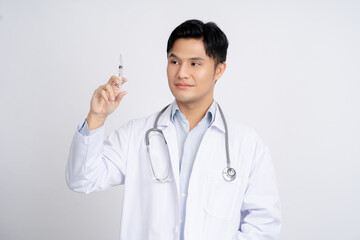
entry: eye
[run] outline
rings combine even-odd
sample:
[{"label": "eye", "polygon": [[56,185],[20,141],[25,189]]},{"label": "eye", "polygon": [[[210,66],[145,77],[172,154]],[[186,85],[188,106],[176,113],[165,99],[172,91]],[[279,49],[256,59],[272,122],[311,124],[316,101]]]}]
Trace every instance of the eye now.
[{"label": "eye", "polygon": [[191,65],[193,66],[197,66],[202,65],[198,62],[192,62]]},{"label": "eye", "polygon": [[178,64],[178,61],[174,60],[170,60],[170,63],[173,64]]}]

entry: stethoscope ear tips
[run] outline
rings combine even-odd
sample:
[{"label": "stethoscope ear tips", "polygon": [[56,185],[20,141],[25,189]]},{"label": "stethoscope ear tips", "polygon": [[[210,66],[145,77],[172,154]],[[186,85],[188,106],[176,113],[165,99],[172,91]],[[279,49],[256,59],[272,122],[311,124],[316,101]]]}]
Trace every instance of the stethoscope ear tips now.
[{"label": "stethoscope ear tips", "polygon": [[233,181],[236,177],[236,173],[235,169],[227,167],[225,168],[224,168],[223,172],[223,176],[226,181]]}]

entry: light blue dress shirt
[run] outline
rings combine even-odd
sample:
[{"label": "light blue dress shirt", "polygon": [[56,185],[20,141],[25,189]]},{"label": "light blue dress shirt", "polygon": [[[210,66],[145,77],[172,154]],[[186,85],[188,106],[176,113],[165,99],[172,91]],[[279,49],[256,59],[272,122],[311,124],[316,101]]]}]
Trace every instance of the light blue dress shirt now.
[{"label": "light blue dress shirt", "polygon": [[[189,123],[185,116],[181,112],[175,100],[173,106],[171,113],[171,119],[176,129],[179,156],[180,192],[180,240],[184,240],[184,228],[186,217],[186,207],[188,188],[193,165],[196,157],[197,152],[203,137],[208,127],[212,124],[215,119],[215,115],[217,110],[217,106],[215,100],[211,105],[203,118],[190,132],[189,129]],[[98,128],[93,130],[89,130],[88,127],[87,121],[85,120],[79,132],[85,136],[89,136],[94,134],[102,128],[104,127],[104,125]]]}]

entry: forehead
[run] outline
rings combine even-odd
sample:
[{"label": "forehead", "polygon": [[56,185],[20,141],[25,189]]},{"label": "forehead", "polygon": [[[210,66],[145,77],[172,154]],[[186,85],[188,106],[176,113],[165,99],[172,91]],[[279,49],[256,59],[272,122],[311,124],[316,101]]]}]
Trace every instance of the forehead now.
[{"label": "forehead", "polygon": [[180,38],[175,41],[173,45],[168,54],[169,57],[171,53],[181,58],[191,58],[200,57],[204,59],[211,59],[207,56],[206,52],[205,45],[202,39],[188,39]]}]

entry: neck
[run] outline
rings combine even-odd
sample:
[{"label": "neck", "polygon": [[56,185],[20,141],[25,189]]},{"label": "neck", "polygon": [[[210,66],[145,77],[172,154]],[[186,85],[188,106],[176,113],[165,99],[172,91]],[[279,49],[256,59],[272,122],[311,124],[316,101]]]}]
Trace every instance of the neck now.
[{"label": "neck", "polygon": [[177,100],[176,101],[180,110],[185,116],[189,123],[189,127],[191,131],[201,120],[205,115],[207,111],[211,105],[213,101],[213,98],[210,99],[206,101],[200,102],[187,103],[181,102]]}]

